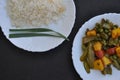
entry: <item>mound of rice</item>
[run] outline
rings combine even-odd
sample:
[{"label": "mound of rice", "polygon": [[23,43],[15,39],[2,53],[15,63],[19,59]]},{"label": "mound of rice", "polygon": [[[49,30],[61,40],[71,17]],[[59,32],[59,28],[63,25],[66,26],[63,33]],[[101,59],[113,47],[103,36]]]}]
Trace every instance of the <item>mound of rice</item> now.
[{"label": "mound of rice", "polygon": [[59,19],[60,19],[63,14],[64,14],[65,10],[65,6],[63,2],[63,0],[7,0],[7,7],[8,15],[9,15],[13,26],[19,27],[26,26],[36,26],[47,25],[53,22],[55,22]]}]

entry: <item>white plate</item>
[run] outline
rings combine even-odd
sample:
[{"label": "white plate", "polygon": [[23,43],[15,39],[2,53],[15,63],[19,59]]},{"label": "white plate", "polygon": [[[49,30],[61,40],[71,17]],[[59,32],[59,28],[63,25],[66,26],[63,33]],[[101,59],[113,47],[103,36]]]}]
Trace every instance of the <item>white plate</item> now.
[{"label": "white plate", "polygon": [[[12,43],[16,46],[25,50],[35,52],[42,52],[47,51],[56,47],[61,44],[61,43],[65,40],[60,38],[46,37],[39,37],[23,38],[17,38],[11,39],[7,36],[9,36],[9,30],[12,26],[11,27],[10,19],[7,13],[5,6],[6,6],[6,1],[8,0],[0,0],[0,25],[2,29],[2,30],[7,38]],[[64,0],[65,5],[66,7],[66,11],[63,19],[62,17],[60,21],[59,19],[59,22],[52,24],[51,24],[48,26],[43,26],[45,27],[49,27],[49,28],[61,33],[67,37],[68,37],[74,25],[76,13],[75,9],[76,11],[75,6],[73,0]]]},{"label": "white plate", "polygon": [[83,77],[83,80],[120,80],[120,71],[119,71],[113,67],[112,68],[113,72],[112,70],[112,75],[105,75],[107,76],[102,75],[100,71],[95,70],[91,70],[91,73],[89,74],[87,74],[83,66],[83,64],[80,60],[80,57],[82,53],[81,47],[82,43],[82,39],[84,35],[87,28],[92,29],[95,25],[95,23],[100,22],[102,18],[107,19],[108,19],[114,23],[114,24],[118,24],[120,27],[120,14],[110,13],[109,14],[105,14],[97,16],[91,19],[84,24],[80,29],[75,37],[73,44],[72,53],[72,57],[74,66],[76,70],[82,79]]}]

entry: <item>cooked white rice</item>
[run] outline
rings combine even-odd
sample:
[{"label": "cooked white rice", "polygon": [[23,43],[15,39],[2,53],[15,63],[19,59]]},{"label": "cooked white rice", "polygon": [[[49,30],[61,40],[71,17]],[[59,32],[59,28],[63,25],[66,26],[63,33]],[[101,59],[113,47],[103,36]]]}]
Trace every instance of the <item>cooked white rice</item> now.
[{"label": "cooked white rice", "polygon": [[19,27],[26,26],[36,26],[47,25],[53,22],[55,22],[59,19],[60,19],[63,14],[65,11],[65,6],[63,2],[63,0],[8,0],[7,3],[7,10],[11,20],[13,26]]}]

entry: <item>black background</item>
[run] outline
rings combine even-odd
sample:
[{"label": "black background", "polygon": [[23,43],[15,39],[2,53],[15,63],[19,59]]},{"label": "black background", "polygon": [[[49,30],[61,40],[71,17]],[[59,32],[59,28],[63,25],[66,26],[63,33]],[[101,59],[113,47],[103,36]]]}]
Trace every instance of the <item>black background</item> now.
[{"label": "black background", "polygon": [[[8,41],[5,37],[0,28],[0,80],[82,80],[76,72],[73,65],[71,56],[72,48],[72,44],[75,36],[81,25],[85,23],[85,21],[86,21],[95,16],[98,15],[106,13],[120,13],[120,0],[74,0],[76,7],[76,19],[74,27],[69,37],[70,41],[64,41],[64,43],[52,50],[42,53],[33,53],[25,51],[21,49],[17,48]],[[1,14],[0,16],[2,16]]]}]

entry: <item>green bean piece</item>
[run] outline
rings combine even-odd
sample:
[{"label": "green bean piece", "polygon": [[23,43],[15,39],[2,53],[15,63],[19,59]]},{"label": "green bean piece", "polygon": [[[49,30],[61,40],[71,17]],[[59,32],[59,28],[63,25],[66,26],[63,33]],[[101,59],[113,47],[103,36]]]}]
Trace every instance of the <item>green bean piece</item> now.
[{"label": "green bean piece", "polygon": [[87,59],[87,53],[88,55],[87,51],[88,50],[84,51],[81,57],[80,58],[81,61],[83,61]]},{"label": "green bean piece", "polygon": [[83,43],[82,45],[82,49],[83,53],[81,57],[80,56],[80,61],[83,61],[87,59],[87,51],[88,47],[86,47]]},{"label": "green bean piece", "polygon": [[119,42],[118,38],[114,39],[110,38],[108,42],[108,45],[111,46],[115,46],[119,44]]},{"label": "green bean piece", "polygon": [[120,58],[117,58],[118,63],[120,64]]},{"label": "green bean piece", "polygon": [[119,70],[120,70],[120,66],[119,62],[115,59],[114,60],[113,56],[110,56],[110,60],[112,60],[112,65]]},{"label": "green bean piece", "polygon": [[107,74],[111,74],[112,76],[112,70],[111,66],[108,66],[107,69]]},{"label": "green bean piece", "polygon": [[109,74],[111,75],[112,74],[112,70],[111,66],[106,66],[108,67],[105,67],[103,71],[100,72],[104,75]]},{"label": "green bean piece", "polygon": [[88,43],[94,40],[95,39],[97,38],[93,36],[91,37],[85,36],[87,37],[83,37],[82,41],[84,45],[85,44]]},{"label": "green bean piece", "polygon": [[117,60],[113,60],[113,63],[112,63],[114,67],[115,67],[119,70],[120,70],[120,66]]},{"label": "green bean piece", "polygon": [[93,69],[93,63],[95,59],[95,55],[93,50],[92,43],[89,43],[88,46],[88,59],[86,59],[90,62],[88,63],[91,69],[92,67]]},{"label": "green bean piece", "polygon": [[113,59],[117,60],[118,56],[117,58],[117,55],[113,55],[113,57],[112,55]]},{"label": "green bean piece", "polygon": [[84,61],[84,63],[83,61],[84,67],[87,73],[90,73],[90,66],[89,68],[88,62]]},{"label": "green bean piece", "polygon": [[105,69],[102,71],[100,72],[104,75],[108,74],[107,73]]},{"label": "green bean piece", "polygon": [[109,59],[113,61],[114,59],[112,56],[108,57],[111,58]]},{"label": "green bean piece", "polygon": [[107,41],[103,39],[102,41],[101,41],[104,46],[108,45],[107,44]]},{"label": "green bean piece", "polygon": [[103,33],[101,33],[101,38],[105,39],[106,40],[109,38],[107,34]]},{"label": "green bean piece", "polygon": [[82,45],[82,50],[85,51],[87,47],[83,44]]}]

